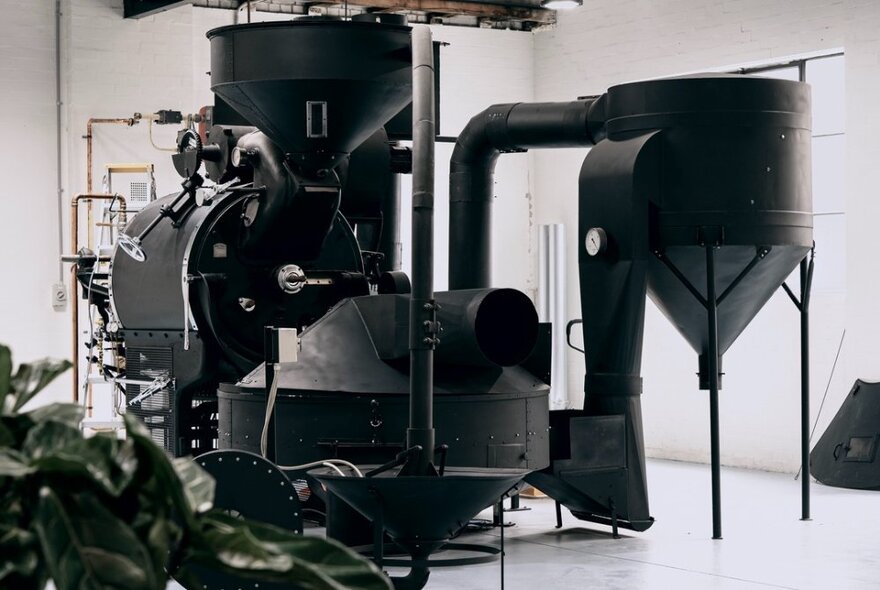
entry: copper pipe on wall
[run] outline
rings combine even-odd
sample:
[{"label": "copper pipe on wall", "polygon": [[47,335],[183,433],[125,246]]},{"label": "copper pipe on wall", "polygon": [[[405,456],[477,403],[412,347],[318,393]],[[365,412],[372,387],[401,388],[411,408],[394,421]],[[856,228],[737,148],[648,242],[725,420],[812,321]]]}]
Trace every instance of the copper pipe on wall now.
[{"label": "copper pipe on wall", "polygon": [[[78,247],[79,223],[79,206],[81,202],[85,202],[91,207],[93,200],[101,200],[110,201],[117,200],[120,204],[119,211],[121,220],[125,219],[127,209],[125,197],[117,194],[101,194],[83,193],[75,196],[71,199],[70,232],[70,246],[72,254],[76,254]],[[70,293],[72,316],[73,403],[79,403],[79,363],[78,359],[79,345],[79,323],[78,284],[76,278],[76,273],[78,269],[78,264],[74,263],[71,268]]]},{"label": "copper pipe on wall", "polygon": [[[85,138],[87,142],[87,185],[86,194],[93,194],[93,125],[100,124],[125,125],[130,127],[140,122],[142,117],[140,113],[135,113],[129,118],[90,118],[87,122],[87,126]],[[93,224],[93,211],[91,202],[88,203],[88,224],[90,228]],[[87,244],[89,248],[93,247],[91,232],[88,237]]]},{"label": "copper pipe on wall", "polygon": [[86,193],[90,195],[93,191],[93,147],[92,143],[93,133],[93,126],[97,124],[107,124],[126,125],[130,127],[138,123],[141,119],[141,113],[134,113],[131,118],[90,118],[87,122],[87,127],[85,139],[87,140],[87,188]]}]

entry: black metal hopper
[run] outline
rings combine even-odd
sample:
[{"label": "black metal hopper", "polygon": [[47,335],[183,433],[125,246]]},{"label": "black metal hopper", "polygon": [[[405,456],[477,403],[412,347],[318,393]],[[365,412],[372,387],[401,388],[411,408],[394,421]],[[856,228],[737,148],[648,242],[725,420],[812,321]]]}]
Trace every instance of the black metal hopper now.
[{"label": "black metal hopper", "polygon": [[[635,166],[648,189],[646,243],[641,242],[633,247],[648,248],[650,255],[636,257],[647,262],[648,294],[698,354],[706,354],[709,348],[705,301],[708,297],[706,247],[714,249],[714,282],[718,300],[717,319],[718,354],[723,354],[812,247],[812,215],[810,161],[810,93],[808,85],[754,76],[704,75],[626,84],[609,89],[605,109],[609,141],[587,160],[581,180],[588,200],[582,216],[586,224],[596,225],[607,216],[608,204],[597,202],[602,182],[610,177],[601,154],[618,159],[637,151]],[[629,245],[623,243],[624,252],[628,256]]]},{"label": "black metal hopper", "polygon": [[207,35],[211,42],[211,89],[268,136],[294,160],[316,168],[332,167],[406,106],[412,98],[410,27],[371,22],[336,21],[322,17],[307,17],[290,21],[228,26],[210,30]]},{"label": "black metal hopper", "polygon": [[424,559],[458,532],[480,511],[498,501],[521,481],[528,471],[512,469],[456,468],[447,468],[443,476],[413,476],[399,475],[399,469],[389,470],[373,477],[343,477],[330,470],[318,470],[310,472],[332,493],[338,496],[369,520],[382,522],[384,529],[395,542],[415,559]]},{"label": "black metal hopper", "polygon": [[812,247],[810,89],[806,84],[758,77],[710,74],[623,84],[609,89],[601,108],[607,134],[588,154],[580,175],[580,235],[587,243],[579,252],[582,313],[587,368],[584,413],[589,417],[623,415],[628,425],[617,439],[631,438],[627,446],[628,504],[631,519],[644,520],[647,516],[639,402],[642,387],[640,373],[646,292],[699,355],[700,388],[710,391],[713,479],[713,537],[721,538],[718,399],[723,354]]}]

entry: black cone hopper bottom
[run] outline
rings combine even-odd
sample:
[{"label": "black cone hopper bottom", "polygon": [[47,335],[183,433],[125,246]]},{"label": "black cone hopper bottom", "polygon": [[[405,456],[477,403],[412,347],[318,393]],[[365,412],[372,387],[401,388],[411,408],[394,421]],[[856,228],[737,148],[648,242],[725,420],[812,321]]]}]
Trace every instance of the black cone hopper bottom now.
[{"label": "black cone hopper bottom", "polygon": [[429,555],[441,547],[483,509],[497,502],[517,485],[529,472],[525,470],[450,467],[444,470],[444,474],[439,476],[417,476],[399,475],[400,467],[389,470],[372,477],[353,477],[341,476],[333,470],[323,469],[310,472],[327,490],[340,498],[372,522],[381,522],[385,532],[415,560],[426,560]]}]

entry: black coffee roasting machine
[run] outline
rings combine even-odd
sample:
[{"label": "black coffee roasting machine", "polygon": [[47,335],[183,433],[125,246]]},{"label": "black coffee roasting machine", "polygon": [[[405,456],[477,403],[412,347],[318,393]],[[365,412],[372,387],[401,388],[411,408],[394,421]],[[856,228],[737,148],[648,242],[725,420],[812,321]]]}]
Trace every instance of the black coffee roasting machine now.
[{"label": "black coffee roasting machine", "polygon": [[[717,405],[722,355],[812,247],[809,86],[755,77],[710,74],[621,84],[600,95],[567,102],[494,105],[474,117],[459,135],[450,164],[449,292],[433,293],[433,145],[436,133],[435,48],[427,31],[391,15],[365,15],[349,21],[319,18],[224,27],[210,31],[212,91],[242,120],[213,126],[206,135],[182,132],[174,163],[184,178],[181,191],[152,203],[129,222],[112,261],[105,311],[116,323],[127,362],[127,404],[171,455],[193,455],[217,478],[218,505],[298,531],[310,509],[327,510],[328,534],[346,540],[350,523],[372,521],[404,550],[420,565],[481,510],[527,481],[566,507],[579,519],[642,531],[650,527],[640,397],[645,298],[648,294],[699,355],[699,386],[711,392],[714,464],[717,459]],[[549,334],[525,293],[490,287],[494,163],[502,152],[592,146],[580,171],[578,253],[585,358],[584,407],[549,411]],[[413,173],[413,280],[400,271],[400,173]],[[412,149],[393,141],[383,127],[412,116]],[[416,572],[410,587],[424,585],[428,574]]]}]

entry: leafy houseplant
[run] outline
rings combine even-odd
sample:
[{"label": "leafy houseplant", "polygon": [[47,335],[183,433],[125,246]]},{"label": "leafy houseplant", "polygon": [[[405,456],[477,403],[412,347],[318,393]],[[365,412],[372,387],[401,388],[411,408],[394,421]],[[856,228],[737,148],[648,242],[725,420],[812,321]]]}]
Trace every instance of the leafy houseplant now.
[{"label": "leafy houseplant", "polygon": [[212,507],[215,481],[194,462],[184,458],[170,460],[135,419],[126,416],[127,438],[123,442],[107,436],[83,437],[79,428],[82,410],[74,404],[54,404],[23,413],[21,408],[51,381],[70,367],[69,361],[44,360],[20,365],[14,373],[10,348],[0,345],[0,589],[43,590],[51,578],[58,590],[164,590],[171,575],[189,590],[202,589],[191,568],[210,568],[254,581],[287,584],[292,588],[323,590],[390,590],[389,580],[372,564],[337,543],[314,537],[306,537],[260,523],[238,519]]}]

